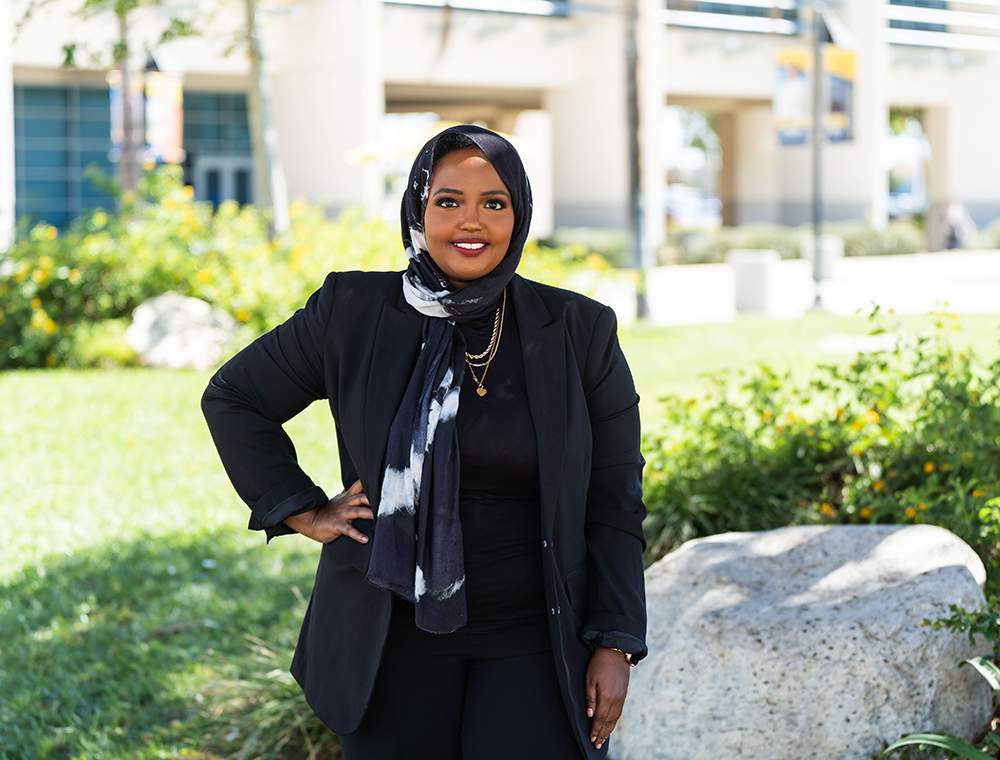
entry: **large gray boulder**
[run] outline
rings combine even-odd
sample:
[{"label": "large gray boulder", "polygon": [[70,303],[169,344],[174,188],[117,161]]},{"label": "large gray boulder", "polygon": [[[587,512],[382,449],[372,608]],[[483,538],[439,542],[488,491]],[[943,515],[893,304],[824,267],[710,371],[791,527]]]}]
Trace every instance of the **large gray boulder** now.
[{"label": "large gray boulder", "polygon": [[135,309],[131,324],[126,332],[126,340],[140,356],[142,363],[150,366],[183,369],[208,369],[219,365],[228,344],[232,341],[237,329],[237,323],[231,316],[201,300],[169,292],[148,300]]},{"label": "large gray boulder", "polygon": [[987,727],[991,712],[991,690],[972,668],[957,669],[960,660],[988,651],[971,645],[967,636],[921,627],[921,619],[947,616],[950,603],[976,609],[984,603],[985,570],[973,550],[950,532],[935,526],[878,526],[797,527],[758,533],[733,533],[690,541],[651,567],[646,573],[649,655],[634,671],[624,714],[610,745],[614,760],[714,760],[736,758],[763,760],[864,760],[905,733],[937,731],[972,737]]}]

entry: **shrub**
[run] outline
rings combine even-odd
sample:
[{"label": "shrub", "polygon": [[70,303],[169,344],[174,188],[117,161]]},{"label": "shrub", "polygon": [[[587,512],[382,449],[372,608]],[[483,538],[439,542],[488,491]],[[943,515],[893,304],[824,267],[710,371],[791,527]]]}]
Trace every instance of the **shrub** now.
[{"label": "shrub", "polygon": [[570,228],[558,228],[549,239],[540,241],[544,246],[552,248],[564,248],[574,246],[583,246],[589,252],[596,253],[605,259],[613,266],[619,268],[628,268],[632,266],[632,256],[630,246],[630,234],[627,230],[619,228],[594,228],[584,227]]},{"label": "shrub", "polygon": [[652,561],[687,539],[730,530],[761,530],[794,523],[933,523],[951,530],[978,550],[995,585],[1000,567],[1000,500],[995,500],[1000,466],[1000,361],[984,366],[969,352],[955,350],[949,337],[958,315],[940,315],[935,335],[898,337],[895,350],[859,355],[849,367],[823,366],[801,385],[767,368],[714,378],[705,400],[666,399],[664,426],[645,440],[648,559]]},{"label": "shrub", "polygon": [[[63,364],[94,365],[132,361],[121,341],[121,327],[95,328],[105,320],[127,319],[139,303],[169,290],[202,299],[231,313],[254,336],[283,321],[319,287],[328,272],[336,270],[390,270],[406,268],[406,258],[396,230],[381,219],[367,220],[355,209],[329,221],[319,207],[297,202],[291,206],[291,229],[279,239],[267,240],[262,213],[254,207],[224,202],[213,212],[211,204],[193,201],[191,188],[182,185],[179,167],[164,167],[145,176],[137,196],[124,199],[119,213],[97,210],[78,218],[64,235],[45,223],[21,231],[0,267],[0,368],[54,366]],[[607,277],[628,276],[612,272],[604,258],[579,244],[553,248],[528,244],[520,270],[525,276],[555,285],[587,285],[587,278],[574,277],[583,272],[600,271]]]},{"label": "shrub", "polygon": [[[735,249],[776,249],[783,259],[801,258],[803,238],[812,234],[811,226],[805,225],[796,228],[768,223],[752,223],[734,227],[725,227],[718,230],[681,234],[672,241],[680,244],[682,263],[718,263],[724,261],[728,251]],[[823,232],[843,237],[846,256],[858,256],[915,253],[925,249],[924,233],[918,225],[908,221],[892,221],[883,232],[864,222],[839,222],[827,224]]]},{"label": "shrub", "polygon": [[905,254],[917,253],[926,249],[926,243],[923,231],[917,224],[909,221],[898,220],[890,222],[883,232],[864,222],[839,222],[828,225],[826,231],[844,239],[845,256],[853,257],[858,256]]},{"label": "shrub", "polygon": [[800,258],[803,230],[776,224],[762,223],[752,223],[734,227],[725,227],[718,230],[697,232],[684,236],[681,243],[681,263],[718,263],[723,262],[728,251],[735,249],[770,249],[777,250],[783,259]]}]

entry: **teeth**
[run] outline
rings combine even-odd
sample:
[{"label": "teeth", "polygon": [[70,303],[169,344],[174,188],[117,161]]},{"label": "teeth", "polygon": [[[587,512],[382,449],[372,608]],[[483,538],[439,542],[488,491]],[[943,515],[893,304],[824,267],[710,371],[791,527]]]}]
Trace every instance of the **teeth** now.
[{"label": "teeth", "polygon": [[483,243],[454,243],[457,247],[468,250],[476,250],[480,249],[486,245]]}]

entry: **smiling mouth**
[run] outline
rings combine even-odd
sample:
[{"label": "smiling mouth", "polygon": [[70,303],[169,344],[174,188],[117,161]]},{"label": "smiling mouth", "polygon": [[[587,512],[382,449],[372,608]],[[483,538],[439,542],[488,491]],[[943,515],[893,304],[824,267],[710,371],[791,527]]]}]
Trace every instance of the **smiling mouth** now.
[{"label": "smiling mouth", "polygon": [[484,242],[455,242],[451,244],[460,250],[460,251],[472,254],[481,252],[488,245]]}]

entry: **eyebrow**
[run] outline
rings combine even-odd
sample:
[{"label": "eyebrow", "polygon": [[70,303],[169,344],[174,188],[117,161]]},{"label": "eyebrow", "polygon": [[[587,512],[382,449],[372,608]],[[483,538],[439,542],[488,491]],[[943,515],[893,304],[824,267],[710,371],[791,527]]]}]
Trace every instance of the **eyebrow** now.
[{"label": "eyebrow", "polygon": [[[441,188],[434,193],[435,196],[442,194],[447,194],[464,195],[463,191],[452,188]],[[497,189],[497,190],[484,191],[480,196],[502,196],[509,199],[510,197],[506,191]]]}]

